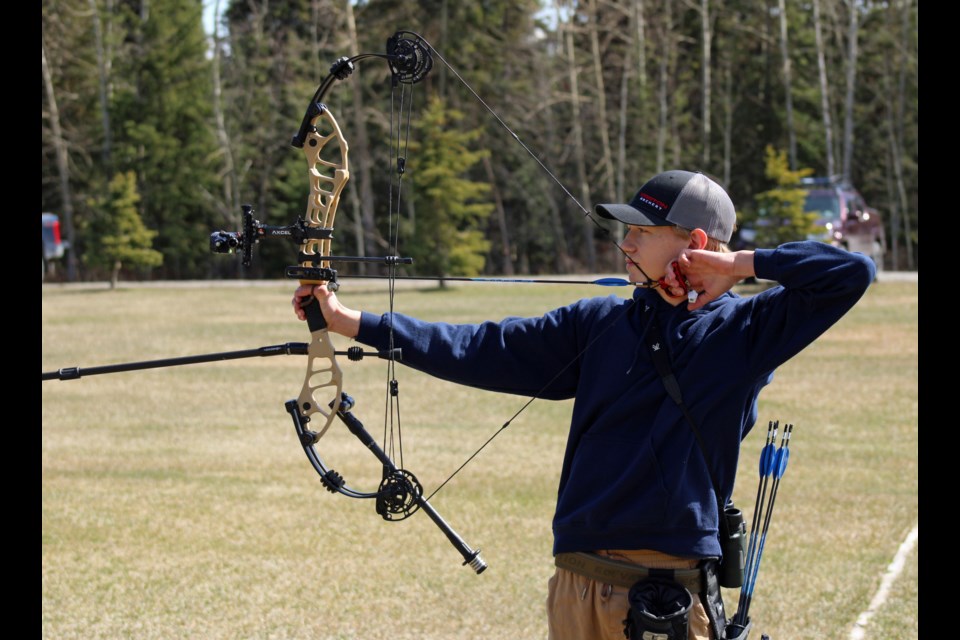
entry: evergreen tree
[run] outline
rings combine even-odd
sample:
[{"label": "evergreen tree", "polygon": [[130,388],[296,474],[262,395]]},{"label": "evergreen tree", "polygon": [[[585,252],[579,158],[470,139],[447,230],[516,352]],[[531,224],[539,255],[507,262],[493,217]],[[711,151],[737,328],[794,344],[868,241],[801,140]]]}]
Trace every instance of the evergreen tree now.
[{"label": "evergreen tree", "polygon": [[132,3],[123,7],[128,35],[126,49],[117,64],[122,80],[114,93],[113,106],[117,129],[117,168],[122,171],[136,171],[141,212],[148,225],[158,231],[157,243],[164,256],[168,276],[178,277],[202,275],[212,257],[206,249],[208,235],[215,222],[210,194],[214,190],[215,178],[212,162],[215,146],[211,124],[211,78],[202,23],[202,5],[194,0],[167,0],[161,3]]},{"label": "evergreen tree", "polygon": [[757,234],[756,242],[758,246],[771,247],[787,242],[806,239],[810,235],[823,230],[816,225],[817,214],[804,212],[804,202],[807,193],[800,185],[801,178],[811,175],[812,170],[808,168],[791,170],[786,151],[769,146],[766,150],[765,175],[777,186],[756,195],[757,211],[755,221]]},{"label": "evergreen tree", "polygon": [[151,248],[157,232],[146,228],[139,214],[137,206],[140,200],[135,173],[131,172],[117,173],[109,184],[108,195],[92,202],[90,208],[95,214],[88,222],[87,232],[88,244],[83,259],[89,264],[110,269],[111,289],[116,287],[122,266],[144,269],[160,266],[163,261],[163,254]]},{"label": "evergreen tree", "polygon": [[470,180],[465,174],[488,154],[486,150],[474,151],[468,146],[480,136],[479,130],[461,131],[457,124],[463,117],[462,112],[447,108],[440,98],[432,98],[417,128],[418,138],[410,163],[411,181],[413,185],[414,215],[408,220],[403,235],[403,254],[412,256],[418,273],[429,275],[474,276],[482,272],[489,245],[483,231],[493,206],[479,200],[489,192],[489,184]]}]

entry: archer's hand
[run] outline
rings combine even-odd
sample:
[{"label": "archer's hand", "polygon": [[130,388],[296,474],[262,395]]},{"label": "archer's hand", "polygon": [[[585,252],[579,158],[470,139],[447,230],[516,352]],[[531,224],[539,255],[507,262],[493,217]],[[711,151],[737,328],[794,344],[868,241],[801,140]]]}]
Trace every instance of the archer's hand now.
[{"label": "archer's hand", "polygon": [[354,338],[359,333],[361,312],[346,307],[340,303],[337,297],[324,283],[320,285],[302,285],[298,287],[292,300],[292,305],[297,316],[302,321],[306,319],[306,313],[303,307],[307,304],[314,304],[318,303],[329,330],[349,338]]},{"label": "archer's hand", "polygon": [[[695,303],[688,304],[688,309],[692,311],[700,308],[729,290],[737,283],[743,279],[754,275],[752,251],[743,251],[732,253],[724,253],[702,250],[684,249],[677,260],[681,272],[690,284],[690,288],[700,293]],[[665,280],[672,289],[680,286],[672,269],[668,269]]]}]

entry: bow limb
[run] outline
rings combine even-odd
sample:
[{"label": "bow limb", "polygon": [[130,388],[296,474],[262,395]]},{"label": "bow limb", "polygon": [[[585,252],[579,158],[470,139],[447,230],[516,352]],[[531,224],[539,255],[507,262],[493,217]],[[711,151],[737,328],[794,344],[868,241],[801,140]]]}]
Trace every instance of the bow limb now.
[{"label": "bow limb", "polygon": [[[315,115],[311,118],[303,148],[307,162],[310,181],[310,193],[305,217],[306,233],[301,245],[299,263],[306,273],[315,276],[300,279],[301,284],[308,285],[329,282],[332,287],[336,286],[335,274],[326,258],[330,257],[334,220],[343,190],[349,178],[348,145],[338,124],[332,114],[324,105],[314,104]],[[312,300],[304,308],[311,334],[306,375],[298,400],[298,409],[302,418],[308,421],[318,413],[322,418],[322,423],[315,432],[314,442],[324,435],[340,408],[342,389],[342,372],[336,361],[335,352],[325,320],[316,301]],[[339,157],[330,158],[339,150]]]}]

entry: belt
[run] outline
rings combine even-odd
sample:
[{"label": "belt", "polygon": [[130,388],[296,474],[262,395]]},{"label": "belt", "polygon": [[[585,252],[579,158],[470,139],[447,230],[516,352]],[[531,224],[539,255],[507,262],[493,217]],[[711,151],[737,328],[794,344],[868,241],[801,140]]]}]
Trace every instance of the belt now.
[{"label": "belt", "polygon": [[565,569],[602,583],[629,588],[639,581],[651,577],[662,577],[671,579],[680,584],[693,594],[698,594],[701,590],[701,572],[700,568],[686,569],[655,569],[620,561],[586,552],[569,552],[555,555],[555,565],[559,568]]}]

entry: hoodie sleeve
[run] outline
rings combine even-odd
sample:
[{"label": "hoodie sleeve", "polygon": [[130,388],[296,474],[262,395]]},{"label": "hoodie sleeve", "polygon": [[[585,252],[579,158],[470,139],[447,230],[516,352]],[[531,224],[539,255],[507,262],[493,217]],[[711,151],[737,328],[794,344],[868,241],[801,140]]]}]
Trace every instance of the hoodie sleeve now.
[{"label": "hoodie sleeve", "polygon": [[510,317],[498,322],[467,324],[430,323],[400,314],[363,314],[357,341],[382,350],[391,346],[391,320],[393,347],[401,349],[403,364],[442,379],[487,390],[554,399],[570,398],[575,393],[579,376],[579,359],[589,327],[601,307],[616,304],[616,297],[578,302],[535,318]]},{"label": "hoodie sleeve", "polygon": [[866,292],[876,275],[875,265],[868,257],[818,242],[799,242],[785,244],[773,250],[757,250],[755,254],[755,271],[758,278],[776,281],[781,285],[767,290],[750,299],[751,308],[745,329],[752,346],[751,367],[755,374],[764,375],[798,353],[839,320]]}]

